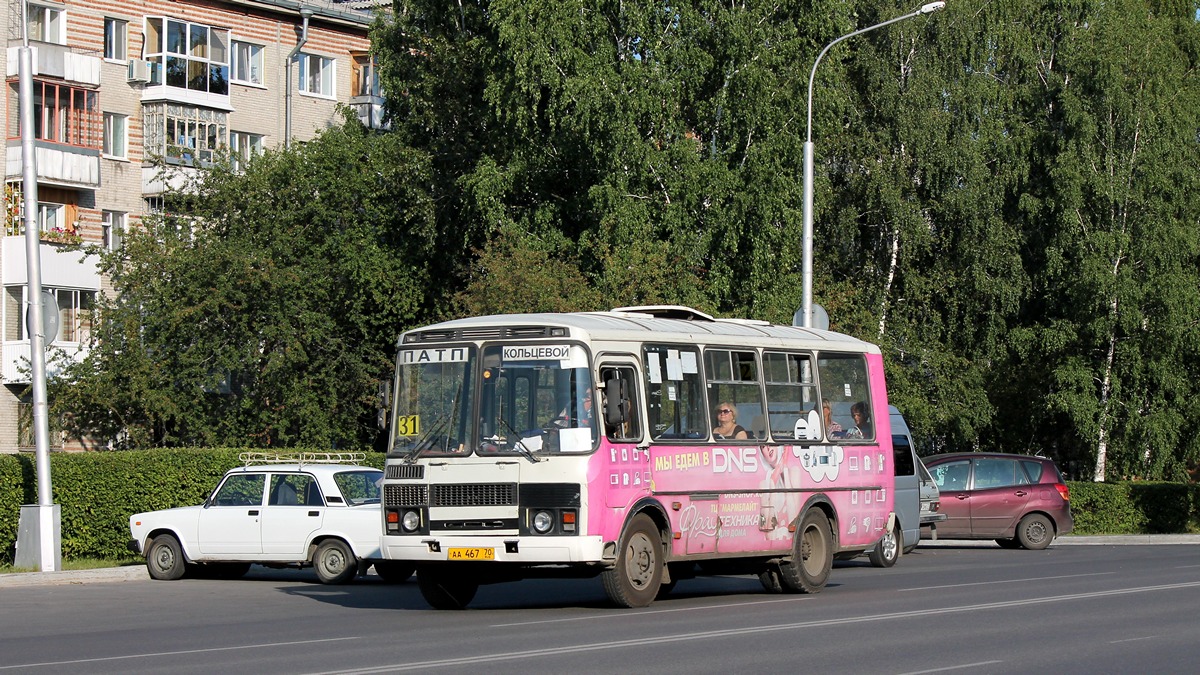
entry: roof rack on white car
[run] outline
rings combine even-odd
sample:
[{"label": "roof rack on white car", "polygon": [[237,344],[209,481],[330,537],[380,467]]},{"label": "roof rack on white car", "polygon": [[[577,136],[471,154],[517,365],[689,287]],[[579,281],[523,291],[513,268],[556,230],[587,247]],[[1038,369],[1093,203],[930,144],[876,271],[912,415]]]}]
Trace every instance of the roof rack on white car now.
[{"label": "roof rack on white car", "polygon": [[365,461],[367,455],[362,452],[241,452],[238,459],[246,466],[280,464],[349,464],[358,465]]}]

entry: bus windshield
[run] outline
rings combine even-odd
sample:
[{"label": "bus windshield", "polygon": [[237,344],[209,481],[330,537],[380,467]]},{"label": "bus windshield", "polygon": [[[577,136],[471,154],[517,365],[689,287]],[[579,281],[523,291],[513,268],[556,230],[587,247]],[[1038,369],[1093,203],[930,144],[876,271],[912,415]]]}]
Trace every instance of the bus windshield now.
[{"label": "bus windshield", "polygon": [[597,406],[592,400],[593,390],[586,350],[580,345],[493,345],[484,348],[480,404],[480,453],[589,452],[597,436]]},{"label": "bus windshield", "polygon": [[469,446],[472,374],[475,351],[474,347],[451,347],[403,350],[399,352],[395,398],[394,439],[390,452],[412,456],[467,455]]}]

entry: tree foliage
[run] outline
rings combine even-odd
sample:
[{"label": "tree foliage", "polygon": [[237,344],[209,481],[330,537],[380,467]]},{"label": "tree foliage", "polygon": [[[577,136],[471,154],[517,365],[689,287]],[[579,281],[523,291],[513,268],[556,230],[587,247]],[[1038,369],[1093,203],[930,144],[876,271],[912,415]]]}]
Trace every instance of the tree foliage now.
[{"label": "tree foliage", "polygon": [[[80,370],[70,409],[80,429],[143,429],[147,437],[191,442],[322,443],[367,438],[372,378],[382,377],[398,329],[428,319],[495,312],[585,310],[632,304],[685,304],[719,314],[788,322],[800,302],[802,151],[807,134],[808,78],[816,54],[835,38],[915,9],[897,0],[811,0],[805,3],[534,0],[398,0],[373,31],[392,132],[372,137],[347,126],[298,151],[267,155],[244,175],[206,171],[177,209],[203,224],[172,240],[167,219],[131,241],[121,265],[109,260],[122,300],[104,308],[106,341]],[[1178,478],[1200,458],[1198,377],[1200,351],[1200,36],[1194,0],[1013,0],[959,4],[838,43],[822,60],[814,81],[811,135],[815,143],[815,294],[838,330],[879,343],[885,351],[891,395],[930,452],[976,448],[1052,454],[1074,477]],[[227,374],[233,395],[209,395]]]},{"label": "tree foliage", "polygon": [[[1186,429],[1200,421],[1195,399],[1197,256],[1197,32],[1194,3],[1140,0],[1019,0],[979,5],[951,4],[944,12],[887,27],[835,46],[816,72],[812,126],[816,147],[816,293],[838,329],[881,343],[887,354],[892,396],[934,450],[989,448],[1054,454],[1077,475],[1102,476],[1105,461],[1123,476],[1173,477],[1199,453]],[[393,99],[393,123],[417,146],[443,158],[435,183],[451,191],[438,218],[465,221],[476,252],[455,313],[659,302],[690,304],[721,313],[786,322],[799,303],[801,168],[808,70],[820,48],[838,36],[912,10],[894,0],[801,3],[600,3],[499,0],[448,5],[429,0],[401,0],[394,22],[376,31],[388,89],[407,93]]]},{"label": "tree foliage", "polygon": [[252,160],[243,174],[221,165],[199,171],[184,186],[165,195],[164,211],[128,236],[121,250],[103,255],[103,269],[111,278],[115,295],[99,303],[97,324],[88,358],[69,368],[54,388],[53,404],[77,434],[115,440],[122,447],[182,445],[361,447],[374,439],[373,407],[379,381],[387,379],[398,330],[428,316],[437,294],[433,276],[436,242],[427,158],[388,135],[370,135],[352,121],[293,151],[269,152]]}]

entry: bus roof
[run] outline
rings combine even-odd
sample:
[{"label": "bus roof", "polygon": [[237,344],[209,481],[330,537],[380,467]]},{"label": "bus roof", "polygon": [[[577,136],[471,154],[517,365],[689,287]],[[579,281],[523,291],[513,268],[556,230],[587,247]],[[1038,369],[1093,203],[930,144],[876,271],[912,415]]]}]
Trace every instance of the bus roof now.
[{"label": "bus roof", "polygon": [[[401,335],[398,347],[414,346],[422,343],[504,339],[527,339],[565,337],[595,341],[618,341],[677,342],[814,349],[879,353],[879,348],[875,345],[844,334],[814,329],[770,324],[766,321],[715,318],[693,309],[679,306],[650,306],[646,307],[624,307],[602,312],[508,314],[474,317],[448,321],[408,331]],[[551,329],[567,329],[567,334]]]}]

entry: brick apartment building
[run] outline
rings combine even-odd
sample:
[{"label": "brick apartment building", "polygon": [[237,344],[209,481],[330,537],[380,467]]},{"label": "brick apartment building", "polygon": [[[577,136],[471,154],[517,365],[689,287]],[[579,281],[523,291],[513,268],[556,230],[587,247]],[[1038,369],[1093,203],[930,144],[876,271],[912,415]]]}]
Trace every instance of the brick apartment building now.
[{"label": "brick apartment building", "polygon": [[[21,191],[23,173],[18,88],[18,53],[26,24],[34,63],[34,103],[42,286],[55,295],[60,308],[58,337],[47,347],[77,359],[86,347],[94,298],[108,288],[92,260],[63,250],[64,244],[79,241],[119,247],[124,232],[154,210],[164,187],[158,177],[157,160],[188,168],[227,151],[238,161],[261,149],[313,138],[317,131],[338,121],[337,104],[350,104],[364,123],[378,126],[382,106],[367,37],[377,0],[62,0],[0,0],[0,14],[7,29],[7,94],[3,102],[7,133],[4,203],[6,209],[0,275],[3,286],[0,321],[4,331],[0,361],[0,453],[33,449],[28,340],[24,326],[27,270]],[[63,449],[64,440],[52,424],[51,448]],[[69,443],[65,449],[83,449],[81,444]]]}]

